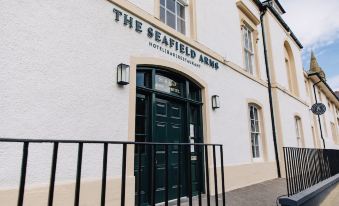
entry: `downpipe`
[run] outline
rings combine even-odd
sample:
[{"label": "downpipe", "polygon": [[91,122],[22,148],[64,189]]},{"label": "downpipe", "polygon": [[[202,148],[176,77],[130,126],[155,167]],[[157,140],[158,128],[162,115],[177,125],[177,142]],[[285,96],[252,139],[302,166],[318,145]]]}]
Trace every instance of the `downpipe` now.
[{"label": "downpipe", "polygon": [[264,51],[265,63],[267,79],[268,87],[269,102],[270,106],[271,121],[272,127],[272,132],[274,145],[276,164],[278,178],[281,178],[281,173],[279,157],[278,151],[277,140],[275,123],[274,108],[272,94],[272,89],[270,75],[270,71],[268,61],[267,49],[265,33],[264,21],[264,17],[267,11],[267,7],[263,7],[261,10],[260,19],[262,31],[263,43]]}]

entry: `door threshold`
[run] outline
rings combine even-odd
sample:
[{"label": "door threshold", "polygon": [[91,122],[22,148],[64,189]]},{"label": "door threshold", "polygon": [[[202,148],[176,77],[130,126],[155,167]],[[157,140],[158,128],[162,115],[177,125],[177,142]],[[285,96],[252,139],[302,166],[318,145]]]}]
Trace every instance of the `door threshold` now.
[{"label": "door threshold", "polygon": [[[172,206],[177,205],[177,199],[172,199],[174,200],[169,200],[168,203],[169,206]],[[181,203],[185,203],[189,202],[189,198],[187,197],[181,197],[180,200]],[[164,206],[165,204],[165,202],[163,202],[155,204],[155,206]],[[193,196],[192,199],[196,197],[198,196]]]}]

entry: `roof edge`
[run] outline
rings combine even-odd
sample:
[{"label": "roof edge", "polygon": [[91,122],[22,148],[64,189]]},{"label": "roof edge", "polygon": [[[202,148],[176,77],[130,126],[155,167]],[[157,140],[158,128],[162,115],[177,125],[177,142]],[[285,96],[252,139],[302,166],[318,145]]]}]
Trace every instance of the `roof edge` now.
[{"label": "roof edge", "polygon": [[263,2],[265,3],[261,4],[264,6],[261,8],[265,9],[268,8],[273,14],[281,24],[286,30],[288,32],[289,32],[291,37],[299,47],[301,49],[303,49],[303,46],[299,40],[293,32],[285,21],[286,20],[283,20],[279,13],[273,8],[271,4]]},{"label": "roof edge", "polygon": [[308,77],[314,76],[318,77],[318,78],[327,88],[333,95],[337,100],[339,103],[339,98],[332,89],[327,83],[319,74],[320,73],[315,72],[317,73],[312,72],[314,73],[308,73]]},{"label": "roof edge", "polygon": [[[269,0],[262,2],[259,0],[251,0],[254,2],[261,12],[265,11],[268,8],[273,14],[281,24],[286,30],[286,31],[290,33],[291,38],[293,39],[300,49],[302,49],[304,48],[302,44],[290,28],[287,24],[282,18],[278,12],[273,8],[271,4],[268,3],[272,0]],[[278,5],[285,11],[282,7],[282,6],[279,1],[277,1]]]}]

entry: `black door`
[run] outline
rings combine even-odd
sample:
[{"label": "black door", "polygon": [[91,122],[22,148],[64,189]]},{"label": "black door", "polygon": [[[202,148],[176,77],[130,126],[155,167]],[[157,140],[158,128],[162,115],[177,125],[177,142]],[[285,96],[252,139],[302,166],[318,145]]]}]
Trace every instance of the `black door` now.
[{"label": "black door", "polygon": [[[143,142],[172,143],[202,142],[200,89],[186,79],[158,69],[152,68],[139,68],[137,72],[136,126],[136,142]],[[154,154],[151,146],[145,146],[140,148],[136,147],[135,156],[136,196],[136,204],[140,201],[141,205],[149,205],[151,201],[152,165],[152,155],[155,155],[155,180],[154,197],[156,203],[165,202],[166,166],[166,154],[164,145],[156,145]],[[182,197],[187,195],[187,178],[190,177],[192,181],[192,193],[196,196],[198,189],[197,184],[202,181],[203,171],[196,166],[198,165],[195,157],[189,161],[183,153],[191,152],[192,157],[196,156],[199,151],[195,148],[185,147],[179,151],[177,145],[172,145],[167,147],[168,153],[168,172],[167,176],[168,192],[168,200],[176,199],[178,195],[178,187]],[[188,174],[188,162],[191,162],[191,174]],[[178,177],[181,177],[180,184],[178,184]],[[177,161],[180,154],[181,162]]]},{"label": "black door", "polygon": [[[177,143],[188,142],[184,137],[185,120],[184,115],[184,106],[177,102],[160,98],[156,98],[155,103],[155,113],[154,132],[153,141],[163,143]],[[168,146],[168,195],[170,200],[176,198],[177,196],[178,183],[177,178],[179,176],[179,172],[183,180],[185,180],[185,174],[183,169],[179,170],[178,153],[183,151],[178,151],[178,146]],[[156,179],[155,198],[156,202],[163,202],[165,199],[165,166],[166,168],[165,159],[165,146],[157,146],[156,151]],[[186,188],[183,188],[183,184],[180,184],[182,195],[183,197],[186,193]],[[184,168],[183,164],[184,162],[182,159],[181,163],[181,168]]]}]

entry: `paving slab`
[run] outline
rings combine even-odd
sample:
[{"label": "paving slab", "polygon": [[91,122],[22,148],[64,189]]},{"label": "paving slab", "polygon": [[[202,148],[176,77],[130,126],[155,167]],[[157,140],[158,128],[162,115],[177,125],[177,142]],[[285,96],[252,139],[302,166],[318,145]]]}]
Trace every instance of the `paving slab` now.
[{"label": "paving slab", "polygon": [[[286,179],[275,179],[273,180],[267,181],[249,186],[234,190],[226,193],[226,206],[277,206],[277,198],[287,194],[286,185]],[[183,198],[180,206],[188,206],[189,204],[187,198]],[[202,206],[207,206],[207,199],[205,195],[202,195]],[[211,202],[210,206],[216,206],[215,201],[215,196],[211,197]],[[218,206],[223,206],[222,202],[221,195],[219,195],[218,202]],[[193,205],[198,206],[198,200],[195,196],[193,199]],[[177,205],[175,200],[168,205],[173,206]]]},{"label": "paving slab", "polygon": [[226,193],[226,200],[227,206],[277,206],[277,198],[287,194],[286,183],[285,179],[279,178],[281,179],[275,179],[256,184],[242,188],[231,191]]}]

